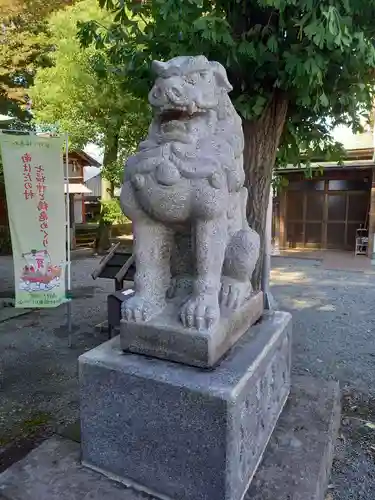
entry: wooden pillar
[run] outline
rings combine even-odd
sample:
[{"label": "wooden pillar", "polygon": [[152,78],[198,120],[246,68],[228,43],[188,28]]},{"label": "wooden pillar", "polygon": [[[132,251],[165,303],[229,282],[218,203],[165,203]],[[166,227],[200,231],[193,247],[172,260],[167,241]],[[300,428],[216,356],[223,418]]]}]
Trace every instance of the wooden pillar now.
[{"label": "wooden pillar", "polygon": [[86,196],[82,195],[82,223],[85,224],[86,222],[86,212],[85,197]]},{"label": "wooden pillar", "polygon": [[368,256],[375,260],[374,244],[375,232],[375,166],[372,170],[372,178],[370,198],[369,222],[369,237]]},{"label": "wooden pillar", "polygon": [[286,249],[287,244],[286,237],[286,219],[287,215],[286,211],[287,201],[287,190],[282,188],[281,189],[279,199],[278,229],[279,247],[281,249]]}]

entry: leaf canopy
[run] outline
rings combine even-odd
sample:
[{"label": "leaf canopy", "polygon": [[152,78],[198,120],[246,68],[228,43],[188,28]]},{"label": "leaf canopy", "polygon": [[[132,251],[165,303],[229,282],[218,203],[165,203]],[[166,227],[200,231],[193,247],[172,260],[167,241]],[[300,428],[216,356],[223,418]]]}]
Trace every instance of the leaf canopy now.
[{"label": "leaf canopy", "polygon": [[36,69],[41,66],[49,65],[48,52],[51,46],[45,36],[48,32],[47,18],[52,12],[74,3],[74,0],[55,0],[46,2],[45,0],[0,0],[0,17],[1,21],[0,32],[0,114],[12,114],[20,120],[19,126],[24,126],[32,118],[28,112],[28,88],[32,85]]},{"label": "leaf canopy", "polygon": [[[84,0],[71,7],[56,13],[49,19],[49,39],[55,50],[51,53],[51,67],[39,69],[35,79],[35,85],[29,90],[33,100],[33,111],[38,125],[50,127],[54,123],[60,132],[65,131],[69,132],[72,147],[82,148],[89,142],[94,142],[103,147],[112,139],[112,135],[119,134],[119,155],[126,155],[133,151],[147,129],[149,117],[148,105],[128,91],[126,80],[111,68],[106,51],[91,46],[87,49],[83,49],[76,38],[77,22],[83,22],[93,18],[99,23],[104,23],[112,18],[98,6],[96,0]],[[119,172],[117,164],[112,170]]]},{"label": "leaf canopy", "polygon": [[317,155],[336,153],[338,149],[331,136],[332,128],[339,124],[348,124],[355,130],[361,129],[361,115],[368,116],[373,106],[375,57],[374,39],[375,31],[375,2],[370,0],[99,0],[99,5],[113,14],[113,23],[104,26],[94,20],[80,24],[79,38],[86,47],[93,43],[108,54],[109,61],[125,75],[134,95],[145,97],[151,85],[150,62],[154,59],[166,60],[178,55],[202,54],[225,65],[234,88],[232,99],[245,120],[258,120],[274,93],[283,93],[288,99],[288,114],[278,154],[278,161],[299,163],[302,151],[306,160]]}]

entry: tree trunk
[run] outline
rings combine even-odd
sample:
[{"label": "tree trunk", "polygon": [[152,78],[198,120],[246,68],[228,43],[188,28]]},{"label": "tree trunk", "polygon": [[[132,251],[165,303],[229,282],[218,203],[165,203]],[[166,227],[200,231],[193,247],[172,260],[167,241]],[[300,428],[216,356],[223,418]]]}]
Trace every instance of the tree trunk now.
[{"label": "tree trunk", "polygon": [[100,215],[99,223],[95,243],[95,252],[100,255],[106,253],[110,247],[110,227],[103,219]]},{"label": "tree trunk", "polygon": [[[108,166],[117,161],[118,156],[119,144],[119,132],[121,127],[120,123],[114,130],[110,130],[107,134],[105,145],[104,155],[103,160],[103,166],[104,168]],[[114,187],[113,182],[107,181],[106,179],[102,178],[106,187],[102,192],[102,200],[112,199],[114,195]],[[104,187],[104,185],[101,186]]]},{"label": "tree trunk", "polygon": [[[109,131],[106,138],[103,162],[103,167],[106,167],[116,161],[118,156],[119,142],[119,133],[120,125],[118,128]],[[101,254],[105,253],[110,248],[110,225],[103,219],[103,210],[101,207],[101,213],[99,221],[99,225],[95,245],[95,249],[96,253]],[[101,202],[112,199],[114,195],[114,187],[113,183],[108,181],[102,177],[101,180]]]},{"label": "tree trunk", "polygon": [[246,177],[245,182],[249,194],[247,210],[247,218],[250,225],[260,235],[261,243],[261,253],[253,277],[253,283],[254,289],[261,289],[261,284],[265,245],[265,233],[267,209],[269,201],[273,167],[276,159],[277,150],[287,115],[288,103],[285,96],[275,93],[273,97],[260,118],[255,121],[242,120],[245,139],[244,160],[244,168]]}]

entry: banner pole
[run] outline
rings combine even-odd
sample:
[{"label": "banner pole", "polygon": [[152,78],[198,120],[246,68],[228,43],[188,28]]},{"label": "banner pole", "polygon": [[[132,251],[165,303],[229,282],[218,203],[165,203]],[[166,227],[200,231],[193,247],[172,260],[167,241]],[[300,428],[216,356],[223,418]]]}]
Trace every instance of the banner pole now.
[{"label": "banner pole", "polygon": [[65,135],[65,170],[66,192],[66,208],[67,220],[66,224],[67,230],[66,229],[67,241],[67,270],[66,274],[67,288],[67,317],[68,339],[68,346],[72,348],[72,315],[71,292],[71,239],[70,216],[70,203],[69,180],[69,137],[67,132]]}]

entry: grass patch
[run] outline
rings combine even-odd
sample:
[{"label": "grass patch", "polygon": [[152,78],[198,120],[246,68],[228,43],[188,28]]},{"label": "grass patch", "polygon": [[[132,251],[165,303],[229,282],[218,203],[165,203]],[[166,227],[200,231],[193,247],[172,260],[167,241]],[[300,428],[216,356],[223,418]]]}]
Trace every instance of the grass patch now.
[{"label": "grass patch", "polygon": [[42,428],[48,427],[51,420],[51,414],[43,412],[36,412],[23,420],[14,425],[12,429],[4,432],[0,437],[0,446],[4,447],[10,444],[15,440],[22,438],[27,438],[32,437],[39,433]]}]

